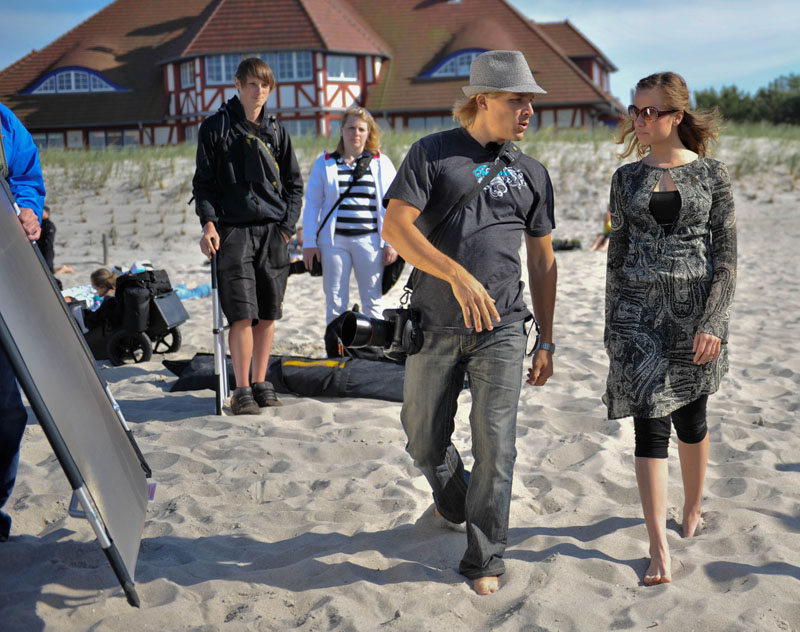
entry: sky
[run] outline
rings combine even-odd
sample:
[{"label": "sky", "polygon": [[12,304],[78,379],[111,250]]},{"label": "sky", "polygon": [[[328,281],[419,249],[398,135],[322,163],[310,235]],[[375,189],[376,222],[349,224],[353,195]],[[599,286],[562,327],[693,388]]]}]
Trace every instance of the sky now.
[{"label": "sky", "polygon": [[[532,20],[543,22],[570,20],[618,69],[611,77],[611,92],[624,103],[629,100],[631,90],[639,79],[654,72],[672,70],[684,76],[691,91],[734,85],[751,94],[781,75],[800,74],[800,3],[795,0],[616,0],[510,0],[511,4]],[[3,27],[3,38],[0,44],[0,70],[35,49],[42,48],[108,4],[107,0],[0,0],[0,17]],[[537,62],[529,60],[535,72]]]}]

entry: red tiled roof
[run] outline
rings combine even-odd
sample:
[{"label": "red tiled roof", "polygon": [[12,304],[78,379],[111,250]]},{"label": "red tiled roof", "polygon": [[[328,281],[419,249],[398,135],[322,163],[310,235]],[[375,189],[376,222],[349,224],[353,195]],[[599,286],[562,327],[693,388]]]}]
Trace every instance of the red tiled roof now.
[{"label": "red tiled roof", "polygon": [[389,47],[367,21],[344,0],[301,0],[325,44],[325,48],[331,51],[370,54],[378,54],[387,57],[391,56]]},{"label": "red tiled roof", "polygon": [[369,54],[388,54],[388,48],[370,26],[342,0],[221,0],[213,14],[182,53],[183,58],[211,53],[289,49],[294,50],[330,50]]},{"label": "red tiled roof", "polygon": [[419,75],[451,52],[468,48],[520,49],[529,61],[537,81],[549,94],[537,96],[537,103],[557,105],[607,103],[612,99],[590,80],[547,36],[542,30],[504,0],[463,0],[457,3],[449,3],[444,0],[393,0],[389,2],[376,2],[372,0],[348,0],[395,51],[393,59],[385,64],[378,84],[370,90],[366,106],[375,112],[424,111],[440,111],[449,109],[468,80],[464,77],[449,79],[420,79]]},{"label": "red tiled roof", "polygon": [[[212,53],[284,49],[295,50],[322,50],[386,56],[377,85],[369,89],[366,106],[377,112],[448,111],[467,78],[427,79],[419,77],[451,54],[464,49],[520,49],[548,94],[536,98],[543,105],[575,105],[598,104],[622,110],[616,100],[596,86],[567,56],[587,49],[603,56],[570,22],[538,26],[504,0],[462,0],[456,3],[439,0],[117,0],[43,49],[34,51],[0,72],[0,99],[15,110],[31,129],[162,122],[167,114],[168,98],[163,83],[163,62]],[[27,95],[18,94],[48,72],[69,66],[81,66],[95,70],[127,91],[83,94]]]},{"label": "red tiled roof", "polygon": [[611,61],[567,19],[563,22],[536,23],[543,32],[569,57],[600,57],[611,71],[618,70]]},{"label": "red tiled roof", "polygon": [[[0,97],[32,129],[47,127],[53,128],[101,122],[105,125],[129,123],[163,121],[167,107],[167,96],[164,90],[161,60],[174,55],[176,49],[186,45],[185,41],[204,20],[208,11],[218,0],[182,0],[178,2],[159,0],[116,0],[41,50],[32,52],[0,72]],[[44,74],[67,66],[81,66],[96,70],[115,84],[125,88],[126,92],[46,95],[17,95]]]}]

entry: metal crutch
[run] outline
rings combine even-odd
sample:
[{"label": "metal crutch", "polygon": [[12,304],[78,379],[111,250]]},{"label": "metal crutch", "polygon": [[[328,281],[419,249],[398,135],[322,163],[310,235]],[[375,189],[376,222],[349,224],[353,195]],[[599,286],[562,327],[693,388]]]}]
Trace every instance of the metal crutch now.
[{"label": "metal crutch", "polygon": [[229,389],[224,332],[229,328],[223,325],[223,316],[219,299],[217,267],[217,256],[215,252],[211,259],[212,292],[211,290],[212,302],[214,367],[216,382],[216,415],[222,415],[224,402],[229,393]]}]

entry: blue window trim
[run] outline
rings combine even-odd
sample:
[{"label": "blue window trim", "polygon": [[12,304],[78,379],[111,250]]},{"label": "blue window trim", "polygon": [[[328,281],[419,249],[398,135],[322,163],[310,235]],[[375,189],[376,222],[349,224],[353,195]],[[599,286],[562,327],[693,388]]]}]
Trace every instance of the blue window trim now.
[{"label": "blue window trim", "polygon": [[[98,72],[85,67],[75,66],[68,66],[56,69],[45,74],[31,86],[21,91],[19,94],[31,94],[45,82],[50,78],[55,76],[63,72],[72,71],[81,71],[94,76],[100,79],[112,87],[114,91],[122,92],[128,90],[116,84],[108,79]],[[71,92],[58,93],[57,91],[51,94],[84,94],[92,91],[83,92],[69,91]],[[107,90],[106,92],[111,92]]]},{"label": "blue window trim", "polygon": [[[430,70],[420,75],[421,78],[430,78],[439,79],[440,77],[434,77],[435,73],[450,61],[455,58],[468,53],[482,53],[487,51],[489,49],[475,48],[468,48],[456,51],[441,60]],[[456,77],[441,77],[443,79],[451,79]]]}]

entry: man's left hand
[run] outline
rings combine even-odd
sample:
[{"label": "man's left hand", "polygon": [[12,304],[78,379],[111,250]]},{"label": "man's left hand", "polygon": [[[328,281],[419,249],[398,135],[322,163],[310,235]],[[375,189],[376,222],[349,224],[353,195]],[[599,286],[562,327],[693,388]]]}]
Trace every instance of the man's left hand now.
[{"label": "man's left hand", "polygon": [[281,231],[281,233],[284,239],[287,244],[290,242],[292,237],[291,234],[289,234],[283,231]]},{"label": "man's left hand", "polygon": [[535,386],[543,386],[546,382],[553,374],[553,361],[552,352],[544,349],[540,349],[535,352],[533,359],[532,366],[528,371],[528,377],[525,383]]},{"label": "man's left hand", "polygon": [[20,213],[18,217],[29,240],[34,241],[40,237],[41,229],[37,215],[31,208],[21,208]]}]

